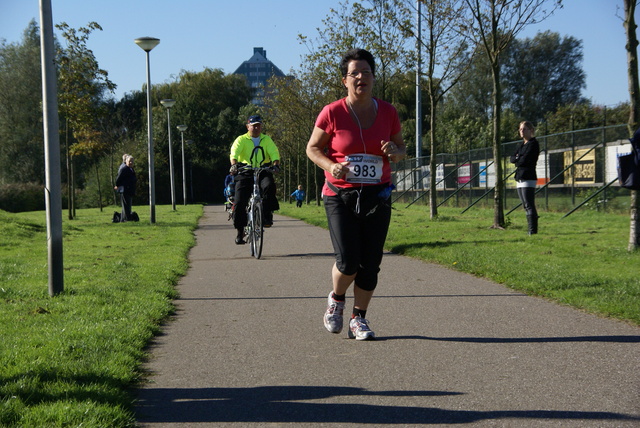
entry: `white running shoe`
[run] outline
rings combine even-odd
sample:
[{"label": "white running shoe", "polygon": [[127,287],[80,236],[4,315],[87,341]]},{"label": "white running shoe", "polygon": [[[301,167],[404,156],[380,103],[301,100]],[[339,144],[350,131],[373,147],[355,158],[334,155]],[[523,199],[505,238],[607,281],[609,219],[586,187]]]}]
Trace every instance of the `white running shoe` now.
[{"label": "white running shoe", "polygon": [[348,334],[349,338],[354,338],[357,340],[371,340],[375,339],[375,334],[370,328],[368,324],[370,322],[366,319],[358,316],[351,319],[349,323],[349,330]]},{"label": "white running shoe", "polygon": [[334,333],[340,333],[343,328],[343,314],[345,303],[344,301],[340,302],[332,298],[332,293],[329,293],[328,300],[328,306],[325,313],[323,318],[325,327],[329,332]]}]

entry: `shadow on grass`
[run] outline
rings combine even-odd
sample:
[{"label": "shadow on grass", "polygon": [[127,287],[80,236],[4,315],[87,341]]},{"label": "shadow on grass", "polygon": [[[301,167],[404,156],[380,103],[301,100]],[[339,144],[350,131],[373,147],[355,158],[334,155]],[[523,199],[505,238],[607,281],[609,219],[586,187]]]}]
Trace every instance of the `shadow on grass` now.
[{"label": "shadow on grass", "polygon": [[130,396],[127,390],[128,385],[113,377],[89,373],[82,375],[65,375],[53,370],[47,371],[35,371],[25,374],[8,377],[0,377],[0,383],[7,396],[18,398],[26,405],[39,405],[45,402],[69,401],[102,403],[127,408],[130,404]]},{"label": "shadow on grass", "polygon": [[505,245],[506,242],[518,242],[523,240],[520,238],[509,240],[502,239],[490,240],[480,240],[458,241],[448,241],[450,240],[443,241],[417,242],[393,246],[389,249],[392,253],[403,254],[412,249],[434,249],[445,248],[457,245],[467,245],[471,244],[476,245]]},{"label": "shadow on grass", "polygon": [[[506,410],[488,411],[456,410],[406,405],[415,400],[410,400],[399,405],[368,404],[369,397],[374,397],[371,402],[379,403],[383,400],[396,401],[402,397],[430,397],[464,395],[460,392],[440,391],[373,391],[351,387],[303,386],[268,386],[241,388],[147,388],[139,391],[136,413],[138,422],[147,423],[248,423],[252,422],[269,423],[351,423],[380,425],[387,424],[458,424],[500,419],[522,420],[557,421],[580,420],[601,421],[604,425],[619,421],[639,421],[640,417],[613,412],[540,410]],[[339,402],[305,402],[303,400],[334,400]],[[344,397],[351,397],[352,403],[347,403]]]}]

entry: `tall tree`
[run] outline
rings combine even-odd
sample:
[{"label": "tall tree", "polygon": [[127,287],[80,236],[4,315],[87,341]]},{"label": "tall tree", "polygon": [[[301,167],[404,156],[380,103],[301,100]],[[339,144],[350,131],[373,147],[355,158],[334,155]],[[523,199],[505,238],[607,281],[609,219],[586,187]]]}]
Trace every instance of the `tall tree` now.
[{"label": "tall tree", "polygon": [[303,68],[311,72],[316,85],[321,88],[332,99],[337,99],[344,95],[344,89],[337,72],[339,59],[344,52],[355,46],[357,40],[355,25],[351,18],[351,10],[348,0],[339,4],[339,9],[331,9],[329,14],[322,22],[324,27],[315,28],[318,34],[317,38],[312,39],[302,34],[298,35],[299,42],[307,48],[308,52],[303,58]]},{"label": "tall tree", "polygon": [[409,49],[407,44],[410,36],[409,25],[411,21],[410,10],[404,6],[403,2],[383,0],[368,0],[368,7],[356,2],[353,6],[352,22],[361,24],[361,29],[358,33],[358,40],[369,40],[367,48],[373,53],[376,59],[376,93],[381,99],[393,101],[389,88],[393,81],[403,77],[405,70],[409,69],[415,62],[415,53],[413,49]]},{"label": "tall tree", "polygon": [[[492,98],[492,120],[493,124],[492,137],[492,145],[496,177],[496,185],[494,191],[494,218],[492,227],[502,229],[505,225],[503,202],[504,192],[503,171],[501,147],[501,114],[502,104],[501,67],[503,59],[503,54],[511,42],[526,25],[538,23],[545,18],[557,8],[561,6],[561,0],[464,0],[468,8],[473,25],[466,28],[475,44],[482,45],[491,66],[491,74],[493,83]],[[547,3],[551,4],[552,9],[548,11],[542,8]]]},{"label": "tall tree", "polygon": [[414,33],[417,38],[419,47],[425,51],[427,67],[424,73],[429,101],[430,169],[429,202],[431,219],[437,218],[436,166],[436,156],[439,148],[436,143],[437,124],[436,115],[438,105],[447,92],[456,85],[468,68],[469,60],[460,65],[460,58],[466,56],[467,50],[467,44],[459,32],[460,21],[464,17],[463,2],[459,0],[420,0],[424,7],[419,18],[424,22],[424,30],[423,34]]},{"label": "tall tree", "polygon": [[100,102],[106,91],[115,91],[116,85],[108,79],[108,72],[100,68],[97,59],[87,45],[90,34],[95,30],[103,30],[97,22],[90,22],[87,27],[81,27],[77,31],[64,22],[56,25],[66,42],[66,47],[61,49],[59,53],[59,101],[60,109],[73,136],[75,143],[71,144],[66,130],[67,173],[69,196],[69,218],[74,219],[74,191],[73,156],[84,155],[90,158],[103,154],[108,147],[108,143],[98,128],[96,120],[105,114]]},{"label": "tall tree", "polygon": [[476,44],[470,54],[464,54],[460,59],[461,63],[466,67],[466,71],[461,79],[452,89],[446,97],[445,101],[448,107],[458,110],[460,115],[466,115],[473,118],[485,121],[489,121],[491,117],[491,103],[492,89],[491,69],[486,55],[482,46]]},{"label": "tall tree", "polygon": [[7,45],[3,39],[0,44],[0,184],[21,183],[29,182],[36,183],[44,183],[44,152],[41,101],[42,95],[40,53],[40,38],[38,25],[33,19],[24,31],[21,42]]},{"label": "tall tree", "polygon": [[[176,142],[178,134],[176,128],[179,123],[189,126],[184,135],[186,140],[193,140],[193,145],[184,149],[189,155],[187,160],[192,163],[199,178],[194,180],[200,200],[215,200],[221,198],[224,179],[229,169],[229,150],[233,141],[239,134],[247,132],[245,125],[246,117],[239,119],[239,113],[243,107],[250,103],[251,91],[244,77],[239,75],[225,75],[221,69],[205,68],[202,72],[182,71],[175,82],[155,86],[152,91],[158,106],[160,100],[164,98],[176,99],[176,104],[171,110],[172,131]],[[159,146],[157,150],[156,169],[161,173],[156,176],[159,198],[163,198],[169,192],[161,192],[164,185],[168,190],[168,158],[167,115],[164,107],[159,107],[154,124],[155,144]],[[173,148],[177,151],[182,144],[175,144]]]},{"label": "tall tree", "polygon": [[[582,55],[581,43],[569,36],[564,38],[555,33],[540,33],[531,39],[515,39],[505,52],[505,65],[501,77],[503,92],[503,110],[510,109],[519,120],[545,121],[548,133],[568,131],[567,110],[571,111],[576,121],[574,126],[585,128],[601,126],[604,112],[602,106],[593,106],[580,94],[584,84],[584,72],[579,59]],[[475,50],[475,56],[460,59],[469,68],[461,80],[454,86],[443,102],[443,114],[439,118],[439,138],[446,146],[446,150],[455,150],[457,142],[465,141],[469,148],[484,148],[486,143],[492,140],[490,133],[486,134],[486,124],[491,121],[492,85],[491,68],[483,47],[478,45]],[[503,141],[517,138],[513,124],[508,120],[502,120],[501,137]],[[619,106],[606,110],[607,124],[619,124]],[[562,70],[563,73],[551,72],[547,70]],[[545,64],[543,68],[538,67],[538,63]],[[565,75],[575,77],[566,80]]]},{"label": "tall tree", "polygon": [[528,120],[537,121],[543,118],[546,113],[553,112],[561,105],[584,103],[588,101],[581,96],[582,89],[586,88],[586,75],[581,66],[583,57],[582,50],[582,42],[570,36],[562,37],[557,33],[547,31],[537,34],[534,38],[514,39],[507,51],[507,56],[504,69],[505,92],[507,96],[507,105],[519,116]]},{"label": "tall tree", "polygon": [[322,183],[315,172],[315,168],[309,161],[305,151],[306,145],[313,129],[315,119],[323,106],[331,101],[315,83],[312,79],[306,78],[307,74],[303,69],[286,78],[272,78],[267,93],[267,101],[264,110],[267,130],[274,139],[281,152],[284,175],[275,177],[284,195],[290,195],[292,186],[303,184],[310,198],[314,198],[319,206],[320,200],[320,188]]},{"label": "tall tree", "polygon": [[323,20],[324,28],[317,28],[318,34],[317,39],[310,39],[306,36],[299,35],[300,42],[306,46],[309,51],[303,61],[311,65],[306,69],[313,70],[315,83],[331,94],[334,100],[346,94],[338,72],[339,60],[346,51],[353,48],[361,48],[369,50],[376,59],[376,96],[388,100],[387,90],[392,80],[402,75],[408,66],[413,63],[414,54],[412,49],[408,49],[405,28],[410,28],[408,10],[399,2],[391,2],[383,0],[368,0],[362,3],[355,2],[351,4],[347,0],[337,9],[331,9],[331,13]]},{"label": "tall tree", "polygon": [[[628,124],[630,136],[638,129],[640,124],[640,87],[637,50],[638,42],[636,31],[637,27],[635,20],[635,11],[638,0],[624,0],[624,26],[626,33],[627,41],[626,45],[628,68],[628,76],[630,99],[630,112]],[[640,245],[640,230],[639,217],[640,203],[638,195],[638,191],[632,190],[630,198],[630,234],[628,246],[629,251],[636,250]]]}]

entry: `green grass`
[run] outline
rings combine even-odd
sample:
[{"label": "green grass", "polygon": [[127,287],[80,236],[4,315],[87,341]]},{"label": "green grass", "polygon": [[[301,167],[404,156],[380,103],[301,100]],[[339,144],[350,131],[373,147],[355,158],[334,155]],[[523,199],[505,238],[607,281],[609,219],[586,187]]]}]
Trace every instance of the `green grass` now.
[{"label": "green grass", "polygon": [[[579,211],[565,218],[560,213],[540,212],[539,235],[528,236],[526,232],[526,218],[522,210],[516,210],[506,219],[508,226],[505,230],[491,229],[494,211],[487,209],[472,209],[463,214],[456,208],[440,208],[437,220],[430,220],[428,207],[395,204],[386,248],[393,252],[490,279],[527,294],[540,296],[599,315],[616,318],[640,325],[640,251],[630,253],[626,250],[629,237],[629,215],[604,214],[593,211]],[[318,226],[326,227],[324,208],[306,204],[300,209],[283,202],[280,214],[292,216]]]},{"label": "green grass", "polygon": [[79,210],[76,221],[63,220],[64,293],[52,298],[48,294],[47,249],[45,214],[41,212],[10,214],[0,210],[0,323],[2,330],[0,344],[0,427],[60,427],[64,426],[105,427],[135,426],[130,389],[141,376],[140,365],[145,357],[145,347],[168,314],[173,311],[172,300],[176,297],[175,284],[188,268],[187,253],[194,243],[193,231],[202,212],[202,205],[190,205],[171,212],[171,207],[157,206],[157,223],[151,226],[146,215],[140,223],[111,224],[110,220],[113,210]]}]

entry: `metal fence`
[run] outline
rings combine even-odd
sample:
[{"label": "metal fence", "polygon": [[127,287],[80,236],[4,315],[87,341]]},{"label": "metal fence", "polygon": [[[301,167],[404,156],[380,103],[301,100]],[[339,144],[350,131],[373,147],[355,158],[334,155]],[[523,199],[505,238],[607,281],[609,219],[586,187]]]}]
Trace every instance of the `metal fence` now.
[{"label": "metal fence", "polygon": [[[537,137],[541,150],[537,166],[538,185],[537,197],[539,209],[572,212],[576,209],[584,207],[591,209],[621,211],[629,208],[628,190],[620,188],[617,181],[617,155],[630,153],[627,125],[614,125],[541,136]],[[474,206],[493,206],[493,190],[497,180],[492,150],[488,147],[452,154],[436,154],[436,188],[438,204],[469,209]],[[430,156],[405,160],[393,166],[393,180],[396,187],[394,202],[402,204],[428,204],[428,194],[430,190]],[[516,190],[516,183],[513,177],[515,170],[509,159],[519,141],[502,143],[502,156],[503,176],[499,178],[505,182],[504,210],[508,214],[520,205]]]}]

